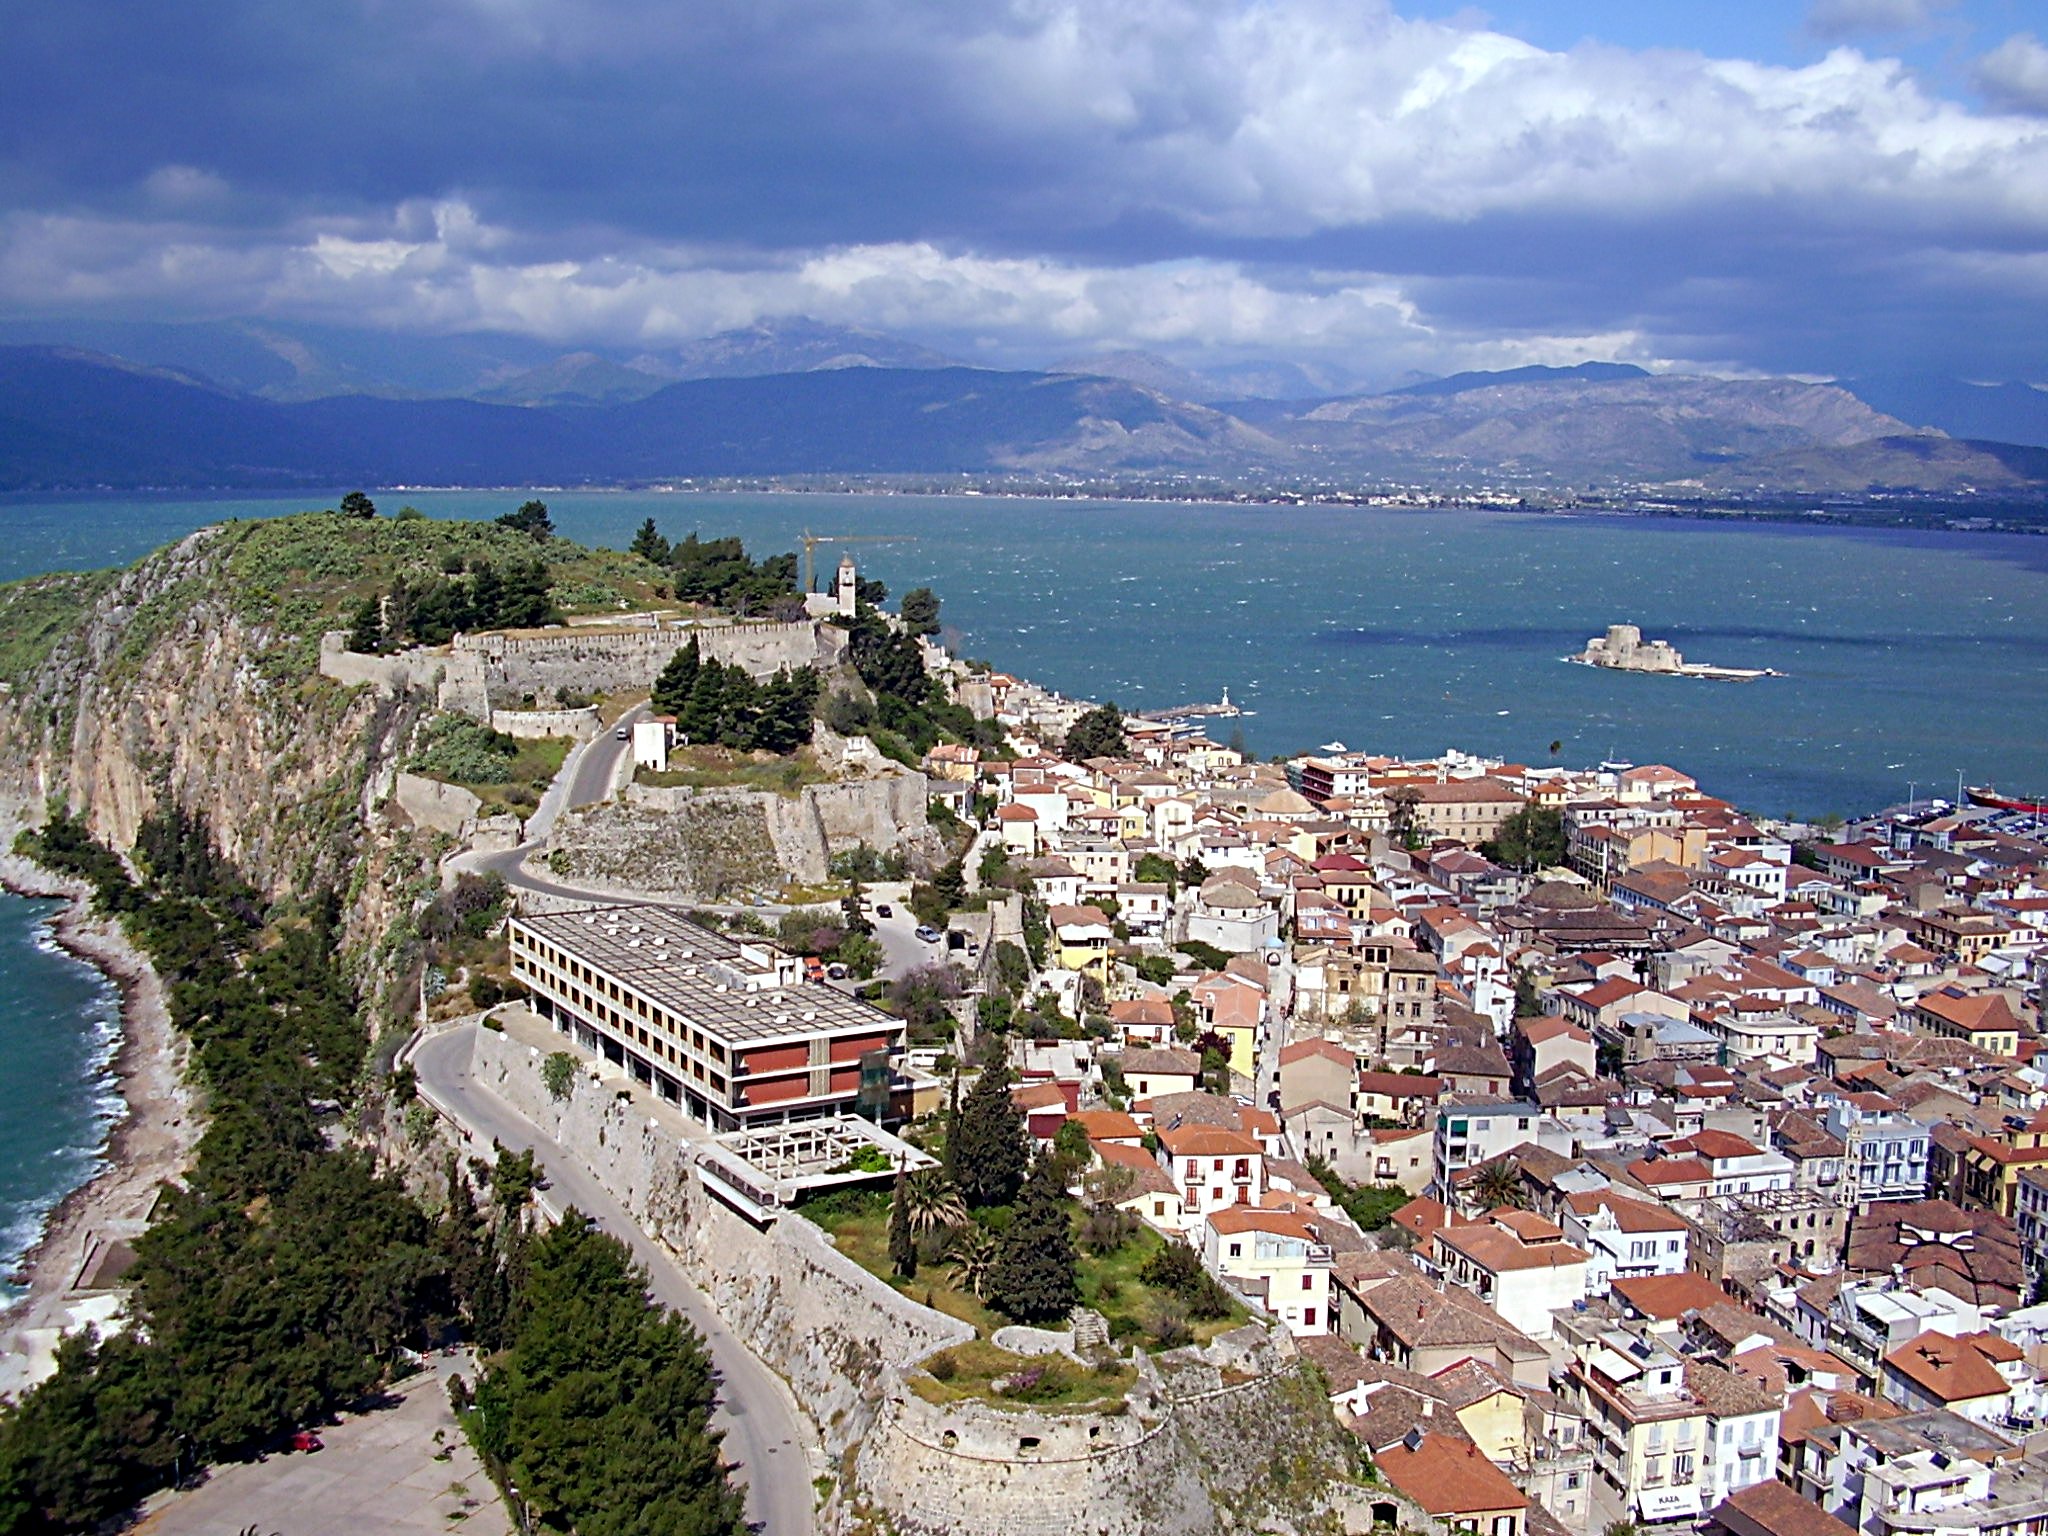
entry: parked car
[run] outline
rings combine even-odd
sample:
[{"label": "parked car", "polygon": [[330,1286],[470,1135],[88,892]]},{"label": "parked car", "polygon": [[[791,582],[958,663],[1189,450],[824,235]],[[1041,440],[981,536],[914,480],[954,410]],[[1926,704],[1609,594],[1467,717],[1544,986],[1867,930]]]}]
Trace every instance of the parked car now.
[{"label": "parked car", "polygon": [[877,905],[874,909],[876,916],[885,919],[893,918],[893,909],[891,905],[884,903]]},{"label": "parked car", "polygon": [[842,963],[835,962],[826,967],[826,975],[829,980],[839,981],[847,979],[849,973],[847,967]]},{"label": "parked car", "polygon": [[943,936],[942,931],[929,925],[920,925],[915,931],[915,936],[921,941],[927,943],[937,943]]},{"label": "parked car", "polygon": [[289,1449],[294,1452],[318,1452],[324,1448],[324,1443],[316,1433],[307,1429],[300,1429],[291,1435],[288,1444]]}]

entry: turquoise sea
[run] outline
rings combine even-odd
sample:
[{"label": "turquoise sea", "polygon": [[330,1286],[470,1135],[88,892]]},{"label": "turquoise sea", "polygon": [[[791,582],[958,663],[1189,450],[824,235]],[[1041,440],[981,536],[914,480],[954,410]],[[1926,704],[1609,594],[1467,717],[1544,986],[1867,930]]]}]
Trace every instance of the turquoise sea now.
[{"label": "turquoise sea", "polygon": [[6,1084],[5,1108],[0,1113],[0,1304],[18,1294],[10,1278],[57,1202],[92,1175],[119,1104],[108,1070],[118,1042],[119,998],[115,988],[97,971],[56,949],[47,925],[61,903],[0,894],[0,994],[8,1004],[4,1036],[0,1034],[0,1081]]},{"label": "turquoise sea", "polygon": [[[1230,695],[1253,714],[1213,727],[1267,756],[1339,740],[1355,748],[1426,754],[1453,747],[1542,762],[1590,763],[1611,757],[1668,762],[1695,773],[1709,790],[1762,813],[1821,814],[1955,792],[1960,779],[2048,793],[2048,538],[1649,519],[916,496],[509,491],[376,493],[387,515],[408,500],[433,516],[494,516],[539,493],[565,536],[621,548],[649,515],[670,535],[739,533],[756,553],[793,548],[801,530],[887,541],[847,546],[892,592],[932,585],[955,648],[1073,694],[1150,709]],[[12,900],[0,906],[0,991],[22,1012],[0,1041],[0,1078],[16,1088],[0,1127],[0,1258],[18,1250],[55,1199],[86,1176],[104,1128],[100,1077],[113,994],[88,971],[36,944],[41,907]],[[332,495],[239,499],[0,501],[0,578],[126,562],[203,524],[336,504]],[[1637,622],[1701,662],[1777,669],[1787,676],[1742,684],[1611,674],[1561,661],[1611,622]],[[821,546],[821,575],[841,551]]]}]

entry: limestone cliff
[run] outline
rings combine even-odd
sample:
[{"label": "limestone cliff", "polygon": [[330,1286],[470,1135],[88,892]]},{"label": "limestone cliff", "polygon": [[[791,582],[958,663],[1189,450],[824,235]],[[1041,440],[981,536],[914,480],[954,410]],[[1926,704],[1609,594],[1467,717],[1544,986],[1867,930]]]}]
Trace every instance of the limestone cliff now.
[{"label": "limestone cliff", "polygon": [[352,940],[381,934],[392,918],[395,892],[382,882],[357,880],[357,863],[383,828],[376,810],[418,706],[330,684],[300,669],[300,635],[236,584],[231,566],[237,542],[228,530],[204,530],[150,557],[116,579],[14,684],[0,715],[0,814],[17,823],[36,822],[53,799],[83,814],[96,835],[119,849],[131,846],[141,820],[158,804],[173,800],[207,816],[221,850],[266,894],[280,897],[324,887],[357,890],[348,920]]},{"label": "limestone cliff", "polygon": [[[0,832],[40,820],[52,800],[83,814],[96,836],[124,850],[151,809],[173,801],[207,817],[219,847],[265,895],[280,899],[328,888],[345,894],[346,939],[365,949],[380,942],[432,888],[442,835],[414,825],[391,798],[399,758],[430,695],[345,685],[319,675],[320,634],[400,575],[414,580],[481,559],[507,564],[536,552],[526,536],[488,524],[354,519],[318,513],[204,529],[118,573],[45,578],[0,589],[0,756]],[[640,595],[627,584],[625,558],[557,542],[541,551],[559,591],[569,583],[596,603]]]}]

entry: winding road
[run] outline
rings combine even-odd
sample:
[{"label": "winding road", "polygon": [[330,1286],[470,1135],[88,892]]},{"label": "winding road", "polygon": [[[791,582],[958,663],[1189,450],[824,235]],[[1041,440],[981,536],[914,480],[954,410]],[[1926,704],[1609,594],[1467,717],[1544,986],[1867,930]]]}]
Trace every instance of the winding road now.
[{"label": "winding road", "polygon": [[411,1055],[420,1091],[430,1102],[486,1144],[494,1141],[516,1151],[532,1149],[546,1176],[548,1204],[561,1211],[572,1206],[593,1219],[597,1226],[626,1243],[648,1275],[650,1294],[685,1317],[702,1334],[721,1379],[720,1401],[712,1420],[725,1434],[724,1451],[744,1485],[748,1520],[767,1536],[809,1536],[814,1528],[815,1495],[807,1435],[787,1386],[729,1330],[708,1300],[667,1251],[649,1237],[589,1169],[474,1078],[471,1070],[475,1028],[469,1026],[425,1039]]}]

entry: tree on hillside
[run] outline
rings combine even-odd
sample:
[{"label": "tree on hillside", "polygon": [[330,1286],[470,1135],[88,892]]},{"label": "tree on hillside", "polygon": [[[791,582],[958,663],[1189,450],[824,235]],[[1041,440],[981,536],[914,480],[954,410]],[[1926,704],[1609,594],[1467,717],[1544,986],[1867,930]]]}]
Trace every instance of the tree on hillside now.
[{"label": "tree on hillside", "polygon": [[1076,1257],[1067,1202],[1052,1159],[1039,1158],[1022,1188],[1010,1227],[1001,1237],[990,1287],[994,1303],[1010,1316],[1024,1323],[1044,1323],[1064,1318],[1079,1301]]},{"label": "tree on hillside", "polygon": [[689,702],[697,683],[702,664],[699,641],[694,635],[686,644],[678,649],[657,677],[652,690],[651,703],[656,713],[680,717]]},{"label": "tree on hillside", "polygon": [[629,552],[656,565],[664,566],[669,563],[671,548],[669,541],[660,534],[653,518],[648,516],[641,524],[629,546]]},{"label": "tree on hillside", "polygon": [[908,1175],[899,1167],[894,1182],[887,1236],[888,1255],[892,1269],[899,1278],[907,1280],[915,1276],[917,1268],[917,1249],[907,1194]]},{"label": "tree on hillside", "polygon": [[358,490],[346,494],[341,500],[339,509],[342,515],[353,518],[368,519],[376,517],[376,508],[371,498],[362,491]]},{"label": "tree on hillside", "polygon": [[553,536],[554,530],[547,504],[535,498],[525,502],[517,509],[496,519],[498,525],[526,534],[537,542],[544,542]]},{"label": "tree on hillside", "polygon": [[353,613],[347,644],[349,651],[363,653],[374,653],[381,649],[383,640],[382,605],[377,597],[365,598]]},{"label": "tree on hillside", "polygon": [[905,592],[899,604],[899,612],[905,632],[913,636],[930,636],[939,633],[940,600],[929,587],[921,587]]},{"label": "tree on hillside", "polygon": [[948,1133],[945,1148],[945,1165],[948,1175],[970,1208],[977,1209],[1010,1203],[1025,1179],[1029,1157],[1028,1139],[1023,1117],[1011,1101],[1009,1072],[1000,1063],[983,1072],[962,1103]]},{"label": "tree on hillside", "polygon": [[1084,713],[1074,723],[1065,737],[1062,754],[1070,760],[1079,762],[1098,757],[1119,757],[1125,752],[1124,715],[1112,701]]},{"label": "tree on hillside", "polygon": [[1566,855],[1566,843],[1561,810],[1529,804],[1516,811],[1504,820],[1495,838],[1480,844],[1478,851],[1493,862],[1521,872],[1563,863]]}]

